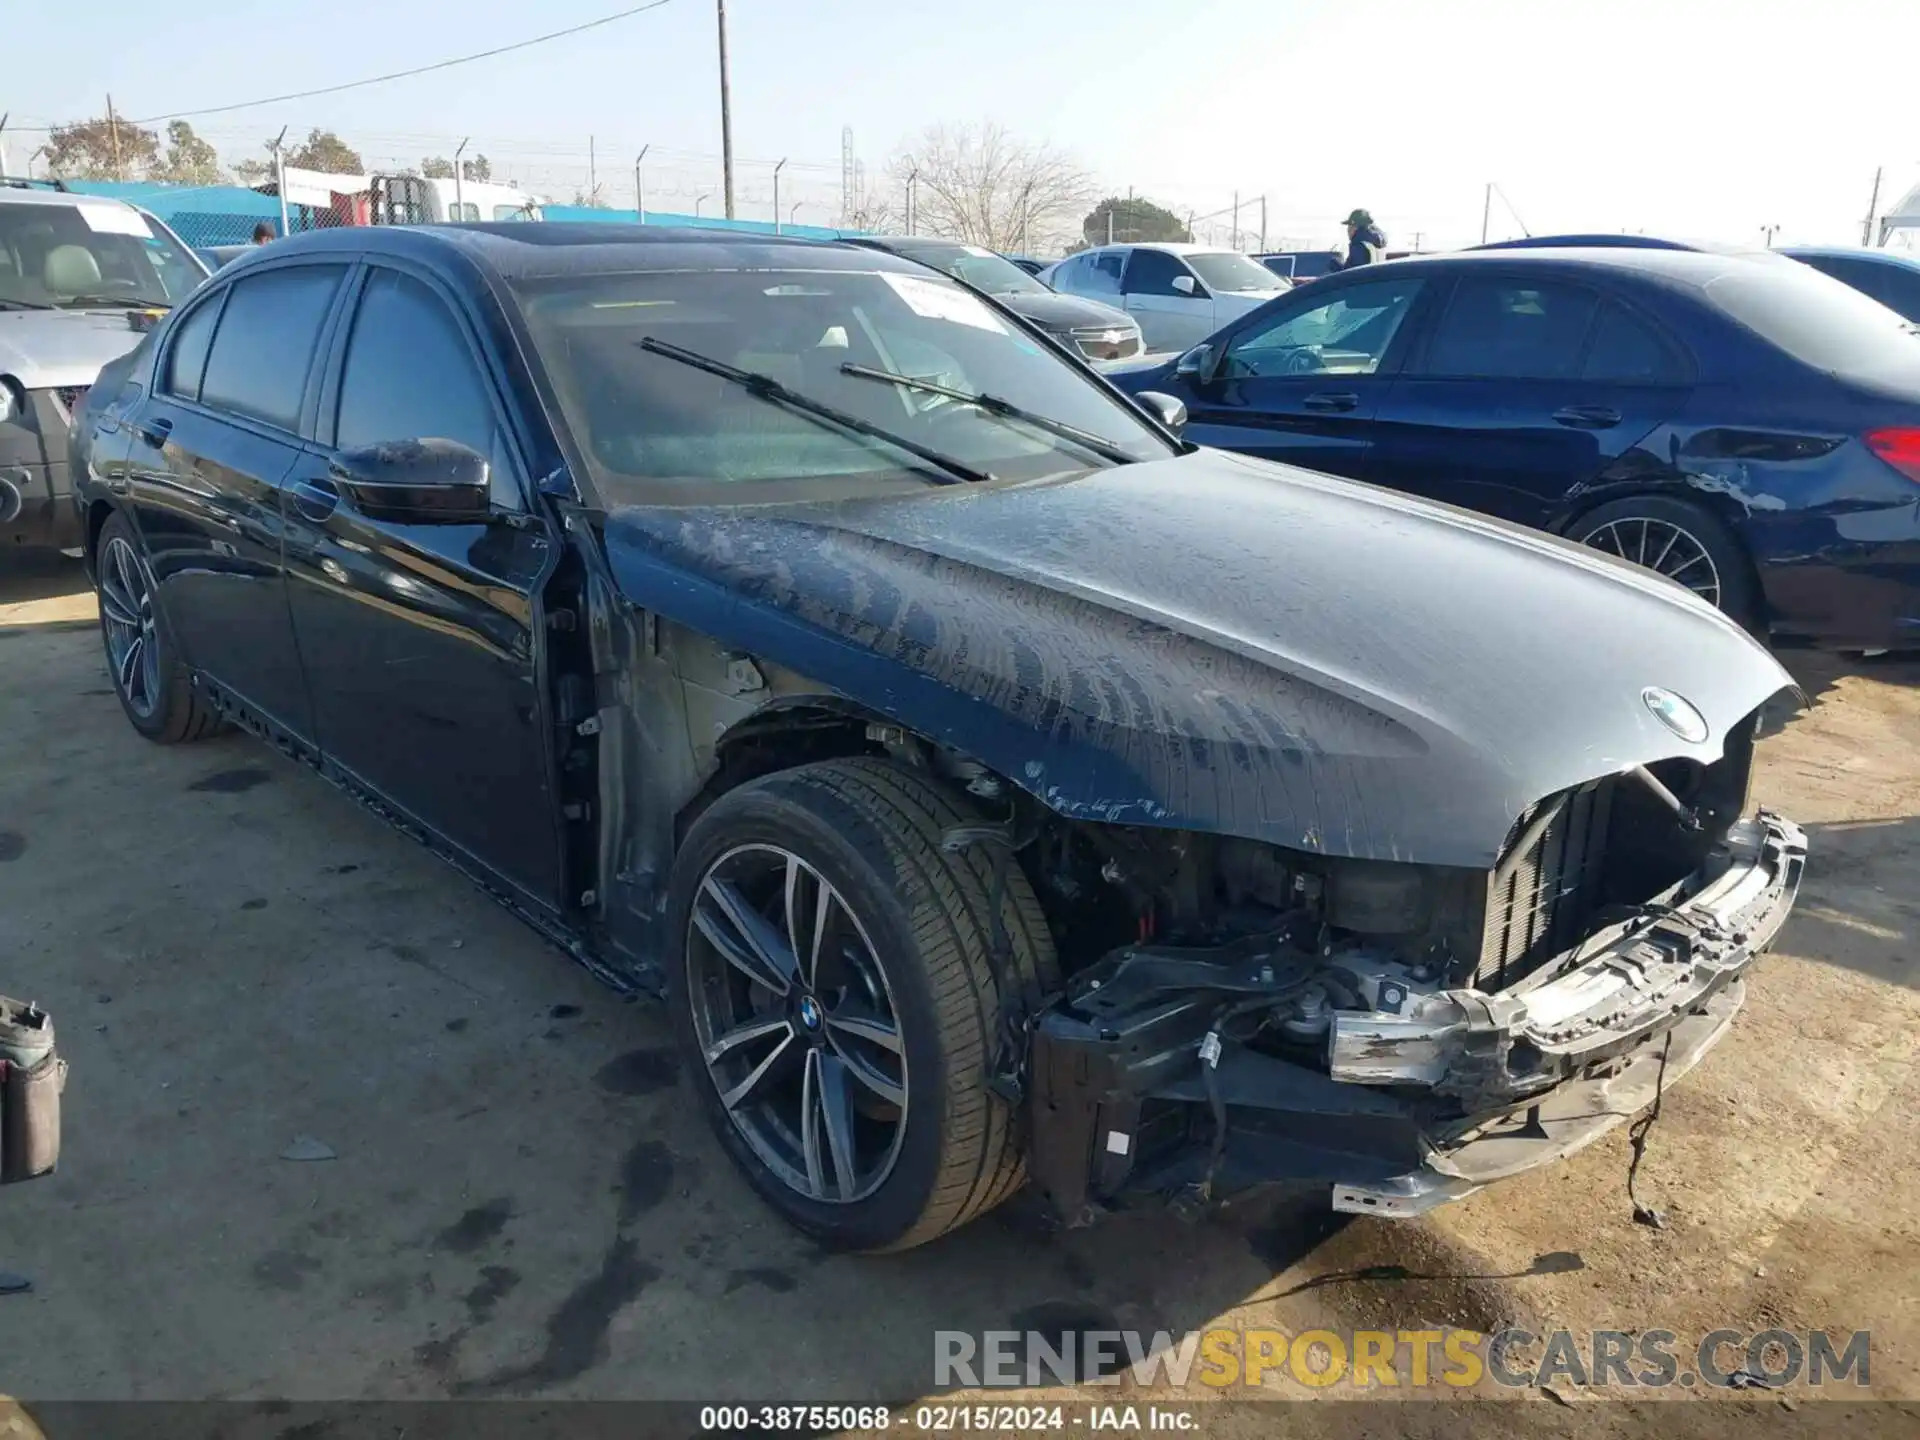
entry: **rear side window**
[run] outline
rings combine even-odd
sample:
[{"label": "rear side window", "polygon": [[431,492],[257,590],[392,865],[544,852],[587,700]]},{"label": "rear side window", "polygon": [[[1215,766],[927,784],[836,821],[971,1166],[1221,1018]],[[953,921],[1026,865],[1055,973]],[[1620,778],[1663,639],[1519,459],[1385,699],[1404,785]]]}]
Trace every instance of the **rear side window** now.
[{"label": "rear side window", "polygon": [[191,400],[198,399],[210,347],[221,306],[221,298],[215,295],[183,318],[168,352],[160,389],[165,393]]},{"label": "rear side window", "polygon": [[1089,268],[1083,272],[1079,287],[1084,293],[1101,294],[1120,294],[1122,269],[1125,259],[1124,252],[1112,251],[1098,254],[1089,258]]},{"label": "rear side window", "polygon": [[1806,366],[1854,379],[1920,382],[1920,338],[1908,322],[1879,302],[1802,264],[1735,261],[1701,288],[1707,300],[1716,310]]},{"label": "rear side window", "polygon": [[205,369],[199,397],[203,404],[288,430],[297,430],[305,382],[328,310],[344,274],[344,266],[319,265],[278,268],[234,282]]},{"label": "rear side window", "polygon": [[1671,383],[1682,378],[1683,366],[1664,341],[1645,324],[1615,304],[1603,305],[1582,371],[1583,379],[1617,383],[1642,384]]},{"label": "rear side window", "polygon": [[1582,288],[1528,279],[1500,277],[1469,277],[1461,280],[1429,345],[1423,371],[1429,375],[1460,378],[1571,379],[1579,375],[1583,346],[1598,303],[1594,294]]}]

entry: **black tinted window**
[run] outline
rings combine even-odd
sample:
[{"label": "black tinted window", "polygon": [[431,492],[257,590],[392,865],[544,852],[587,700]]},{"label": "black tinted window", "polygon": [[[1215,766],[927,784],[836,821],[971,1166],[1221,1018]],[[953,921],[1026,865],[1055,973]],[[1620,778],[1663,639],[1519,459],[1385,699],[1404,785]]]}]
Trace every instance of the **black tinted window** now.
[{"label": "black tinted window", "polygon": [[1702,287],[1707,300],[1722,313],[1806,366],[1884,384],[1920,381],[1920,339],[1901,318],[1876,301],[1805,266],[1736,260]]},{"label": "black tinted window", "polygon": [[1678,379],[1679,365],[1662,340],[1645,325],[1617,306],[1609,304],[1602,309],[1582,372],[1585,379],[1632,383],[1656,383]]},{"label": "black tinted window", "polygon": [[1573,287],[1524,279],[1468,277],[1459,284],[1430,345],[1424,370],[1438,376],[1543,379],[1571,378],[1577,375],[1582,348],[1597,302],[1592,293]]},{"label": "black tinted window", "polygon": [[[367,283],[354,318],[342,373],[336,431],[336,446],[347,449],[396,440],[435,438],[457,441],[494,460],[497,454],[494,409],[478,366],[448,306],[424,284],[394,271],[375,270]],[[495,492],[503,504],[511,499],[512,481],[495,461]]]},{"label": "black tinted window", "polygon": [[1131,252],[1125,272],[1125,292],[1131,294],[1174,296],[1181,294],[1172,283],[1177,276],[1191,274],[1187,267],[1173,255],[1161,251],[1142,249]]},{"label": "black tinted window", "polygon": [[214,296],[184,317],[176,330],[168,355],[161,390],[190,400],[198,398],[202,378],[221,305],[220,296]]},{"label": "black tinted window", "polygon": [[232,286],[205,370],[200,396],[202,403],[290,430],[296,429],[305,382],[323,323],[344,271],[340,266],[303,266],[277,269],[238,280]]}]

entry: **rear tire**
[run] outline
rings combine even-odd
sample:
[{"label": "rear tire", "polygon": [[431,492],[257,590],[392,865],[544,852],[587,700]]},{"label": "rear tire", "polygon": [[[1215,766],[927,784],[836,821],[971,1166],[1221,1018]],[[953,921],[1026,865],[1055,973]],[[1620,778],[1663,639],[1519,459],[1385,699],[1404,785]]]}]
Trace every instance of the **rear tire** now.
[{"label": "rear tire", "polygon": [[94,570],[107,666],[114,690],[130,722],[143,736],[158,743],[179,743],[202,739],[218,731],[222,721],[193,686],[191,672],[179,659],[138,538],[125,515],[116,512],[104,524],[98,538]]},{"label": "rear tire", "polygon": [[[987,1088],[1000,1032],[1001,996],[992,964],[994,856],[984,844],[949,853],[942,848],[945,831],[976,821],[952,796],[920,775],[879,760],[850,758],[760,777],[722,796],[696,821],[676,858],[669,896],[669,998],[675,1030],[708,1116],[727,1151],[760,1195],[789,1222],[832,1248],[874,1251],[918,1246],[972,1219],[1009,1197],[1025,1181],[1022,1142],[1014,1112]],[[1009,856],[1000,906],[1011,982],[1045,991],[1058,982],[1052,939],[1026,876]],[[813,1107],[832,1069],[841,1075],[846,1144]]]},{"label": "rear tire", "polygon": [[1577,518],[1567,530],[1570,539],[1653,570],[1693,591],[1758,637],[1764,633],[1750,562],[1741,544],[1723,522],[1702,507],[1669,496],[1645,495],[1609,502]]}]

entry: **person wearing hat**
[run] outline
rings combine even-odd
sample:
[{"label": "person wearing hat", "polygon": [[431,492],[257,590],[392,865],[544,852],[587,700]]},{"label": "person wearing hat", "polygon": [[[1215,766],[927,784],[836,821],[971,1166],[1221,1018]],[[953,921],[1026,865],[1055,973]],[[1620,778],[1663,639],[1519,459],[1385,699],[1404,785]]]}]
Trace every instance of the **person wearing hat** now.
[{"label": "person wearing hat", "polygon": [[1381,260],[1386,242],[1385,237],[1365,208],[1355,208],[1345,221],[1349,244],[1344,256],[1335,248],[1335,270],[1346,270]]}]

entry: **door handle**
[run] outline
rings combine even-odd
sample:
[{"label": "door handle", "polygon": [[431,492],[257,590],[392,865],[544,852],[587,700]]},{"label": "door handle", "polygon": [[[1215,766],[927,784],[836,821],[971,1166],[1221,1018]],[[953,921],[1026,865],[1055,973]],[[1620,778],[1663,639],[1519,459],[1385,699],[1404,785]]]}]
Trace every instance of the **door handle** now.
[{"label": "door handle", "polygon": [[1359,396],[1351,392],[1321,392],[1306,396],[1302,402],[1303,407],[1311,411],[1326,413],[1336,413],[1349,412],[1357,408],[1359,403]]},{"label": "door handle", "polygon": [[296,481],[289,487],[295,506],[306,519],[318,523],[327,520],[340,503],[339,493],[330,482],[316,479],[302,479]]},{"label": "door handle", "polygon": [[1554,413],[1553,417],[1557,423],[1571,428],[1596,430],[1610,428],[1619,424],[1622,417],[1616,409],[1604,406],[1576,406],[1564,407]]},{"label": "door handle", "polygon": [[149,445],[156,448],[163,447],[170,435],[172,428],[172,421],[163,416],[145,419],[135,424],[136,433]]}]

